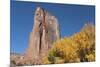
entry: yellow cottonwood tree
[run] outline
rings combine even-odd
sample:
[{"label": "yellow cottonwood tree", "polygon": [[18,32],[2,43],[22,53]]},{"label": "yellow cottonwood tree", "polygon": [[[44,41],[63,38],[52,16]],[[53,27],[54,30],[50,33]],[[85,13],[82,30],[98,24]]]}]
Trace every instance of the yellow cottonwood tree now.
[{"label": "yellow cottonwood tree", "polygon": [[54,42],[52,47],[48,54],[49,55],[45,58],[44,63],[46,64],[61,63],[67,63],[72,62],[70,63],[77,62],[88,62],[95,61],[95,26],[91,24],[85,24],[85,25],[81,30],[80,32],[76,33],[73,35],[69,37],[66,37],[55,42]]}]

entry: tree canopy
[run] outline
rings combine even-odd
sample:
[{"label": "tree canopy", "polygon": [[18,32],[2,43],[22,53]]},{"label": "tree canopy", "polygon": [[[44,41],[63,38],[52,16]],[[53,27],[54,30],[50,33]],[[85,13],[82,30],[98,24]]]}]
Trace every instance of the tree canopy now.
[{"label": "tree canopy", "polygon": [[85,24],[84,27],[79,31],[81,32],[78,32],[69,37],[66,37],[56,41],[56,42],[53,43],[53,45],[48,54],[44,59],[43,63],[46,64],[62,63],[71,63],[75,62],[73,63],[78,62],[90,62],[95,61],[95,26],[91,24]]}]

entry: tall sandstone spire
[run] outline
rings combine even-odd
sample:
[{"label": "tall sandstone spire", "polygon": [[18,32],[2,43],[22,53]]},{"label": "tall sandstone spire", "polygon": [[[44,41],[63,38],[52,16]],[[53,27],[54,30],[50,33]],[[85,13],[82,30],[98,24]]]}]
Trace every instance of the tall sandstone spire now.
[{"label": "tall sandstone spire", "polygon": [[60,38],[59,27],[58,21],[57,21],[56,17],[52,15],[45,10],[39,7],[37,7],[35,12],[34,19],[34,25],[31,33],[30,34],[29,43],[28,48],[26,54],[28,58],[33,59],[37,59],[35,60],[40,59],[41,59],[45,56],[47,55],[48,51],[51,47],[53,42]]},{"label": "tall sandstone spire", "polygon": [[11,61],[13,62],[13,60],[15,64],[18,65],[25,65],[23,64],[29,65],[38,64],[42,64],[43,56],[44,58],[47,54],[50,48],[52,47],[52,43],[58,39],[60,38],[59,26],[58,21],[55,16],[52,15],[42,8],[38,7],[37,7],[35,12],[34,19],[34,25],[32,31],[30,32],[29,41],[28,47],[26,53],[25,52],[24,56],[17,56],[12,54],[11,59],[12,57]]}]

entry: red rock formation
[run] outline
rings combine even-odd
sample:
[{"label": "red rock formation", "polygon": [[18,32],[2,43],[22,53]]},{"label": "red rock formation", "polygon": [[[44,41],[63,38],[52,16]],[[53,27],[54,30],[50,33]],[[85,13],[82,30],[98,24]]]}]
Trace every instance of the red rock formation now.
[{"label": "red rock formation", "polygon": [[59,27],[57,19],[55,18],[56,17],[50,14],[45,10],[39,7],[38,6],[35,12],[34,20],[34,24],[32,32],[30,33],[29,46],[26,54],[28,58],[33,59],[37,59],[33,61],[35,61],[42,58],[46,55],[47,55],[48,51],[52,45],[51,44],[56,40],[60,38]]},{"label": "red rock formation", "polygon": [[35,64],[42,64],[42,58],[46,56],[48,52],[51,47],[53,42],[60,38],[59,27],[58,22],[55,16],[52,15],[42,8],[38,7],[37,7],[35,12],[34,19],[34,25],[32,31],[31,33],[30,31],[29,43],[25,56],[23,57],[24,59],[19,60],[19,63],[23,65],[24,64],[30,65]]}]

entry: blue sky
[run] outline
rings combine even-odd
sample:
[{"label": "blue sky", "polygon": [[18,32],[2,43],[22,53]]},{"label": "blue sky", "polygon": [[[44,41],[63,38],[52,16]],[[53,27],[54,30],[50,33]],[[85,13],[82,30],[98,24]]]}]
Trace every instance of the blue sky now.
[{"label": "blue sky", "polygon": [[62,37],[69,36],[73,35],[75,32],[81,31],[80,30],[84,25],[84,24],[88,22],[94,24],[95,24],[95,7],[93,6],[86,5],[82,6],[84,5],[79,5],[65,4],[61,4],[41,3],[31,2],[15,1],[11,1],[11,14],[10,12],[11,16],[11,35],[10,33],[11,38],[10,43],[11,41],[11,46],[9,47],[11,47],[10,51],[12,52],[21,53],[25,52],[25,51],[28,46],[29,35],[33,27],[34,21],[34,13],[37,6],[40,6],[48,11],[52,14],[56,16],[60,25],[60,29],[61,35]]}]

